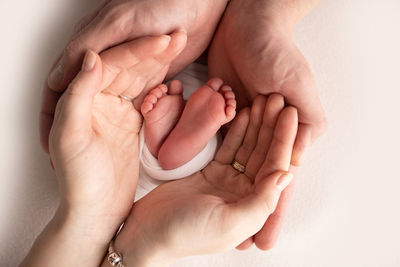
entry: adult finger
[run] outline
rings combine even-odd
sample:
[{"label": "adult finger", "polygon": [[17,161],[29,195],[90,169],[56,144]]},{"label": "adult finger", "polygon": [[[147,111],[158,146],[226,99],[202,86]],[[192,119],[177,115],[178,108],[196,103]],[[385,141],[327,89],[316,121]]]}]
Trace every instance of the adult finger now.
[{"label": "adult finger", "polygon": [[[291,198],[293,194],[295,186],[295,180],[293,180],[285,189],[281,194],[275,211],[271,214],[261,230],[253,237],[254,242],[259,249],[264,250],[268,250],[274,247],[277,241],[282,228],[285,216],[290,203]],[[294,178],[296,176],[297,170],[291,166],[290,172],[294,174]]]},{"label": "adult finger", "polygon": [[235,157],[236,153],[243,141],[249,121],[250,109],[248,108],[243,108],[238,114],[234,120],[227,134],[224,139],[223,143],[217,152],[216,157],[215,155],[215,160],[223,164],[231,164]]},{"label": "adult finger", "polygon": [[258,133],[258,135],[255,139],[257,143],[248,161],[245,174],[249,177],[254,179],[257,173],[261,167],[264,162],[273,138],[274,129],[280,113],[285,108],[285,102],[283,96],[277,94],[273,94],[268,97],[263,116],[262,124]]},{"label": "adult finger", "polygon": [[260,230],[268,218],[275,210],[282,191],[289,185],[293,178],[293,174],[285,172],[279,171],[265,177],[257,184],[253,193],[236,203],[230,204],[229,209],[229,218],[227,224],[232,223],[235,227],[228,225],[226,234],[234,236],[241,242],[247,239],[248,237],[253,235]]},{"label": "adult finger", "polygon": [[123,44],[103,52],[101,55],[104,67],[104,75],[102,88],[113,94],[118,95],[122,94],[130,99],[134,99],[141,93],[143,89],[152,89],[157,85],[162,82],[168,69],[169,65],[180,53],[185,47],[187,39],[186,31],[178,31],[168,35],[163,35],[151,37],[145,37],[129,42]]},{"label": "adult finger", "polygon": [[[267,174],[279,170],[285,170],[285,166],[290,164],[290,158],[297,127],[297,113],[295,109],[291,108],[287,108],[283,111],[279,114],[280,111],[283,107],[284,103],[282,97],[278,95],[271,95],[269,101],[266,106],[263,123],[260,130],[259,140],[256,149],[260,148],[263,150],[267,150],[272,151],[268,160],[266,160],[264,152],[260,150],[259,152],[255,151],[252,155],[246,168],[251,172],[257,164],[259,166],[256,170],[260,170],[256,177],[256,182],[259,183],[261,178]],[[257,238],[257,244],[259,244],[269,237],[268,233],[260,232],[254,238],[249,238],[239,245],[236,249],[244,250],[249,248]],[[276,227],[269,226],[269,218],[264,229],[270,230],[274,230],[274,233],[278,233],[282,224],[276,224]],[[271,168],[271,159],[275,161],[280,161],[280,164],[274,166],[278,168]],[[257,157],[265,159],[264,164],[255,158]],[[279,120],[277,117],[278,113],[279,115]],[[264,227],[260,230],[263,231]],[[287,205],[289,203],[283,203]]]},{"label": "adult finger", "polygon": [[135,105],[136,107],[140,106],[144,98],[150,90],[163,81],[168,72],[172,62],[176,60],[179,57],[186,47],[188,41],[188,37],[187,33],[184,29],[180,29],[170,34],[171,38],[169,45],[165,51],[154,58],[159,67],[160,71],[157,75],[153,75],[152,78],[148,79],[144,90],[140,95],[140,96],[135,99]]},{"label": "adult finger", "polygon": [[280,114],[274,130],[273,137],[266,158],[259,171],[256,178],[256,184],[261,178],[259,177],[264,177],[269,174],[279,170],[288,171],[290,164],[293,148],[297,132],[298,123],[297,110],[292,107],[286,107]]},{"label": "adult finger", "polygon": [[41,106],[39,122],[40,136],[40,142],[43,150],[47,153],[49,153],[49,145],[48,143],[50,130],[53,123],[55,109],[58,101],[62,94],[62,93],[57,92],[48,87],[47,83],[43,87]]},{"label": "adult finger", "polygon": [[[292,164],[299,166],[306,150],[314,141],[326,131],[327,127],[327,121],[324,110],[316,90],[306,90],[303,85],[298,87],[294,87],[295,91],[294,92],[292,87],[290,92],[283,90],[282,94],[284,95],[288,103],[294,106],[298,109],[299,126],[298,133],[293,151]],[[313,84],[311,81],[306,84]]]},{"label": "adult finger", "polygon": [[254,243],[253,236],[249,238],[244,241],[239,245],[235,248],[238,250],[246,250],[250,248]]},{"label": "adult finger", "polygon": [[247,131],[244,139],[242,144],[239,149],[235,157],[235,160],[242,165],[246,166],[249,159],[256,146],[258,134],[263,120],[263,115],[267,100],[267,96],[259,95],[254,99],[250,115],[250,119]]},{"label": "adult finger", "polygon": [[292,158],[292,164],[296,166],[300,166],[304,158],[307,148],[309,148],[315,140],[325,132],[327,127],[327,122],[324,118],[324,120],[316,124],[305,124],[300,122],[299,125],[298,132],[294,146]]},{"label": "adult finger", "polygon": [[[62,53],[57,59],[50,70],[49,76],[44,86],[42,94],[42,102],[41,106],[39,126],[40,132],[40,142],[43,149],[46,153],[49,153],[49,145],[48,143],[50,130],[53,123],[55,107],[65,88],[70,81],[66,81],[66,85],[62,86],[51,86],[55,88],[51,88],[48,84],[56,82],[50,80],[58,80],[63,79],[63,73],[62,69],[63,63],[60,63],[64,53]],[[104,0],[102,4],[91,13],[80,20],[75,27],[75,34],[77,34],[93,21],[93,20],[99,13],[111,0]],[[72,77],[75,77],[75,75],[79,70],[81,60],[81,59],[76,61],[76,69]]]},{"label": "adult finger", "polygon": [[[148,72],[152,72],[152,68],[148,66],[154,59],[156,55],[166,50],[172,38],[166,34],[161,36],[153,37],[146,37],[131,41],[105,51],[101,55],[104,67],[104,74],[102,88],[108,92],[117,95],[123,94],[128,98],[132,99],[136,96],[137,92],[127,92],[129,87],[133,84],[136,88],[140,86],[143,88],[146,83],[144,75],[147,75]],[[141,69],[146,68],[146,66],[148,71],[146,72]],[[155,69],[158,66],[154,66]]]},{"label": "adult finger", "polygon": [[[278,170],[289,170],[290,162],[293,149],[294,141],[296,137],[298,121],[297,118],[297,110],[292,107],[286,107],[281,113],[278,118],[269,150],[267,156],[256,177],[256,184],[262,181],[263,178],[266,174],[275,172]],[[276,238],[282,225],[282,217],[289,202],[286,192],[282,194],[282,205],[280,201],[279,206],[278,204],[279,209],[275,214],[271,223],[268,220],[260,232],[258,232],[254,238],[255,245],[261,249],[268,249],[271,247],[267,246],[274,237],[270,235],[272,229],[273,229],[272,233],[276,234]]]},{"label": "adult finger", "polygon": [[[100,58],[97,54],[92,51],[87,51],[82,66],[80,73],[77,76],[71,83],[66,91],[61,98],[56,107],[55,118],[51,134],[74,132],[82,132],[86,133],[91,130],[92,108],[94,96],[99,92],[102,78],[102,66]],[[62,138],[59,135],[58,138]]]},{"label": "adult finger", "polygon": [[[109,87],[110,91],[118,95],[127,90],[132,91],[127,94],[133,94],[133,98],[144,88],[149,89],[162,81],[164,77],[162,69],[167,69],[170,62],[185,48],[187,37],[185,31],[177,31],[168,36],[146,37],[126,43],[108,50],[101,54],[104,65],[104,74],[102,88]],[[58,100],[62,93],[52,89],[46,85],[43,94],[42,106],[40,118],[40,123],[41,143],[44,151],[48,153],[48,136],[53,122],[54,110]],[[127,89],[126,85],[119,86],[122,84],[131,84]],[[126,79],[130,80],[127,83]]]},{"label": "adult finger", "polygon": [[[48,77],[48,86],[54,91],[59,92],[63,92],[68,85],[80,70],[80,64],[86,51],[90,49],[95,52],[99,53],[106,48],[111,47],[113,42],[113,35],[97,35],[100,36],[106,36],[109,38],[96,38],[94,29],[98,22],[100,15],[99,15],[112,0],[104,0],[92,13],[82,19],[75,27],[75,31],[74,35],[64,49],[62,55]],[[104,34],[109,34],[109,32],[104,32]]]}]

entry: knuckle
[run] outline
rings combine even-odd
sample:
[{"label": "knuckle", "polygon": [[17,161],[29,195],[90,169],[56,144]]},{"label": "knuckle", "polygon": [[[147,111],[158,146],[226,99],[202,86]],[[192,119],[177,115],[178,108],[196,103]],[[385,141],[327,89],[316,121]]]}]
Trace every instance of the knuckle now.
[{"label": "knuckle", "polygon": [[80,89],[80,82],[76,80],[73,80],[70,84],[68,88],[64,94],[67,96],[77,95],[79,93]]},{"label": "knuckle", "polygon": [[242,153],[246,155],[246,156],[250,155],[253,151],[255,146],[255,143],[251,142],[249,140],[245,140],[244,139],[243,144],[241,147]]},{"label": "knuckle", "polygon": [[124,33],[129,31],[131,22],[132,13],[127,11],[131,11],[132,8],[128,6],[129,2],[127,3],[122,3],[111,5],[110,5],[105,8],[99,13],[99,17],[100,17],[102,22],[105,26],[115,30],[118,32],[120,32]]},{"label": "knuckle", "polygon": [[79,38],[80,37],[75,37],[68,43],[64,50],[64,56],[67,60],[73,58],[76,53],[80,53],[78,52],[81,48]]},{"label": "knuckle", "polygon": [[272,170],[276,170],[285,169],[283,168],[282,167],[282,162],[279,158],[275,157],[267,157],[266,162],[267,166]]}]

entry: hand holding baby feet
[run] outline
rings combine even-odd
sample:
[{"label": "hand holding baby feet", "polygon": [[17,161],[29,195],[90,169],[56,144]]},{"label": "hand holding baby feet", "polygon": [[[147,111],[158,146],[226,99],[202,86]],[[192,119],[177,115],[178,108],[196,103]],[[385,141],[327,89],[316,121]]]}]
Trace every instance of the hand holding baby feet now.
[{"label": "hand holding baby feet", "polygon": [[[101,53],[103,66],[102,73],[102,82],[99,88],[110,96],[116,96],[123,95],[130,99],[135,99],[134,102],[136,108],[140,107],[140,104],[147,92],[163,81],[171,63],[182,51],[185,47],[187,38],[185,31],[178,31],[168,35],[152,36],[140,38],[114,47]],[[46,86],[45,88],[40,120],[41,136],[41,143],[45,151],[49,153],[49,146],[48,142],[50,129],[53,124],[55,105],[62,94],[56,93]]]},{"label": "hand holding baby feet", "polygon": [[[122,253],[126,264],[136,264],[136,266],[167,266],[175,260],[188,256],[220,252],[234,248],[261,229],[270,215],[274,212],[282,191],[290,184],[294,176],[287,172],[297,131],[298,122],[296,109],[292,107],[283,107],[283,97],[276,95],[268,99],[264,96],[257,97],[251,110],[246,107],[237,115],[214,159],[203,169],[186,178],[164,183],[136,202],[123,228],[116,238],[115,245],[116,250]],[[245,160],[247,173],[243,173],[235,169],[231,164],[236,160]],[[241,151],[249,151],[246,159]]]},{"label": "hand holding baby feet", "polygon": [[196,90],[189,99],[177,124],[168,136],[160,148],[158,155],[158,160],[161,166],[165,169],[174,169],[186,163],[196,156],[206,145],[209,141],[216,133],[222,125],[226,124],[234,118],[236,113],[236,103],[235,96],[232,90],[229,86],[223,84],[222,80],[218,78],[213,78],[203,86]]},{"label": "hand holding baby feet", "polygon": [[[130,210],[134,199],[138,176],[138,159],[139,155],[138,136],[142,123],[142,116],[134,107],[131,102],[122,99],[119,95],[123,94],[129,97],[134,97],[164,78],[162,72],[185,45],[186,33],[178,32],[167,36],[157,36],[141,38],[107,50],[99,55],[91,51],[87,53],[80,73],[70,85],[58,104],[54,127],[52,129],[51,155],[54,168],[61,182],[60,192],[62,205],[75,213],[83,214],[85,218],[93,218],[97,225],[102,227],[101,232],[107,233],[105,240],[111,239],[114,231],[119,227]],[[114,229],[111,233],[102,229]],[[108,214],[106,220],[103,214]],[[100,238],[100,234],[95,237]]]}]

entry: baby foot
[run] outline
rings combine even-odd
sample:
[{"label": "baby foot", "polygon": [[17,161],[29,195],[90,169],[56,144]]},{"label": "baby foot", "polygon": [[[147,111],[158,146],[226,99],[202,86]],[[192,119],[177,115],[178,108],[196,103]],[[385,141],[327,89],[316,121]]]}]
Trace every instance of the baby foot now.
[{"label": "baby foot", "polygon": [[212,137],[219,129],[222,125],[227,123],[235,117],[236,102],[234,94],[231,87],[224,85],[221,79],[215,78],[210,80],[203,86],[196,90],[189,99],[179,120],[176,126],[162,145],[158,154],[158,160],[161,166],[165,169],[174,169],[186,163],[196,156],[206,145]]},{"label": "baby foot", "polygon": [[182,84],[177,80],[171,82],[169,88],[166,85],[162,84],[151,90],[144,100],[141,106],[141,111],[145,121],[145,138],[148,149],[157,158],[161,146],[171,131],[175,126],[182,112],[184,104],[182,92],[183,92]]}]

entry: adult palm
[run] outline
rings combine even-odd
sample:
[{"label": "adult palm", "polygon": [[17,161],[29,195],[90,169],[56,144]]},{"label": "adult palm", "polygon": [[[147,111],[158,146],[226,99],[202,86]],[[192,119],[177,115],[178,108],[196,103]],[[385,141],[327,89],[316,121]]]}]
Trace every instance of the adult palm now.
[{"label": "adult palm", "polygon": [[[139,256],[157,262],[157,258],[164,263],[168,260],[172,261],[178,258],[197,254],[214,253],[233,248],[261,229],[267,218],[274,210],[281,192],[289,183],[291,179],[287,174],[297,129],[297,112],[293,107],[284,108],[283,97],[273,94],[268,100],[263,96],[256,97],[252,110],[244,109],[236,118],[214,160],[203,170],[184,179],[166,183],[158,187],[135,204],[122,231],[116,241],[116,248],[122,252],[127,262],[138,262],[138,251],[152,251],[148,254]],[[249,160],[244,173],[239,172],[230,165],[235,160],[243,160],[246,154]]]},{"label": "adult palm", "polygon": [[[239,107],[248,106],[257,94],[264,94],[279,93],[284,96],[287,103],[296,107],[298,111],[299,121],[299,127],[294,148],[292,160],[292,165],[299,165],[306,148],[326,130],[326,121],[323,109],[320,102],[312,73],[305,59],[293,42],[293,31],[290,24],[285,16],[269,6],[272,1],[255,1],[235,0],[230,3],[220,24],[209,51],[209,75],[220,77],[234,88],[236,94]],[[269,219],[261,231],[255,235],[254,241],[260,249],[270,249],[277,240],[291,193],[291,188],[284,192],[276,212]],[[253,241],[249,239],[241,248],[247,248]],[[274,20],[268,13],[274,13],[280,20]]]},{"label": "adult palm", "polygon": [[[57,106],[56,115],[50,138],[50,151],[55,170],[60,181],[62,204],[69,209],[84,216],[99,219],[107,224],[105,228],[110,235],[109,229],[115,229],[119,226],[130,211],[134,198],[139,171],[138,158],[139,149],[138,134],[142,124],[142,116],[134,107],[131,102],[121,99],[119,95],[129,90],[133,97],[140,95],[142,91],[162,81],[170,63],[179,53],[184,48],[186,37],[184,33],[178,32],[168,36],[145,37],[110,49],[101,54],[101,60],[97,55],[94,71],[81,71],[68,88],[65,94],[61,98]],[[89,56],[96,53],[88,52]]]},{"label": "adult palm", "polygon": [[237,98],[239,107],[249,106],[254,97],[260,94],[280,93],[284,96],[287,103],[297,107],[299,114],[299,133],[296,141],[294,164],[300,163],[300,156],[307,146],[324,132],[326,127],[326,121],[323,109],[319,99],[317,90],[311,70],[306,60],[296,46],[293,39],[293,30],[282,21],[274,21],[267,15],[269,7],[269,1],[251,1],[237,0],[231,2],[227,8],[209,50],[209,69],[210,75],[220,77],[234,88]]}]

